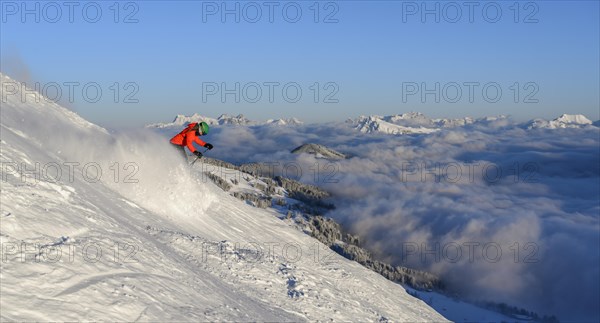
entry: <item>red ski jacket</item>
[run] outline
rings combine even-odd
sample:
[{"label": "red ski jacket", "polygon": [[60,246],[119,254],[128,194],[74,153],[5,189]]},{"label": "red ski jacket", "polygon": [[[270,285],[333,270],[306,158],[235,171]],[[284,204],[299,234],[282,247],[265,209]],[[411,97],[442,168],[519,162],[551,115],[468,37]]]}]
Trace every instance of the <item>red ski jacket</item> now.
[{"label": "red ski jacket", "polygon": [[183,131],[172,138],[171,138],[170,142],[173,144],[187,147],[192,153],[196,151],[196,149],[192,143],[195,142],[203,147],[206,143],[197,136],[195,130],[188,130],[187,128],[185,129],[189,131]]}]

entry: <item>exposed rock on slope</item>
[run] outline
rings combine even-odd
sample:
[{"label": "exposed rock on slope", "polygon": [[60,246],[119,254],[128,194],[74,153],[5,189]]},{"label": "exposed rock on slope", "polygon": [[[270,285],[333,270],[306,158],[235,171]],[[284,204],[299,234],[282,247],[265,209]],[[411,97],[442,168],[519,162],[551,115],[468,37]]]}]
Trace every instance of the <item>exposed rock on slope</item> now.
[{"label": "exposed rock on slope", "polygon": [[292,150],[291,153],[297,154],[306,153],[315,155],[317,158],[336,159],[344,159],[349,157],[344,154],[322,145],[311,143],[307,143],[309,144],[304,144]]}]

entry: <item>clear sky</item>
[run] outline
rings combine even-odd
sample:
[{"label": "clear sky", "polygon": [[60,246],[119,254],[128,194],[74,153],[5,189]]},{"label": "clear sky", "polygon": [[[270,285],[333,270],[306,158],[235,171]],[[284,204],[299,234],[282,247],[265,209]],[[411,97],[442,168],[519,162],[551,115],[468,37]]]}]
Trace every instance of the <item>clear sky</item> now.
[{"label": "clear sky", "polygon": [[390,115],[415,110],[434,117],[482,116],[508,114],[521,121],[537,117],[553,118],[563,113],[581,113],[594,120],[600,119],[599,1],[444,2],[428,1],[292,1],[284,2],[188,1],[86,2],[2,1],[1,26],[1,71],[45,90],[51,98],[62,92],[61,101],[91,121],[111,127],[169,121],[177,114],[198,113],[215,117],[222,113],[243,114],[252,119],[295,117],[308,122],[342,120],[364,114]]}]

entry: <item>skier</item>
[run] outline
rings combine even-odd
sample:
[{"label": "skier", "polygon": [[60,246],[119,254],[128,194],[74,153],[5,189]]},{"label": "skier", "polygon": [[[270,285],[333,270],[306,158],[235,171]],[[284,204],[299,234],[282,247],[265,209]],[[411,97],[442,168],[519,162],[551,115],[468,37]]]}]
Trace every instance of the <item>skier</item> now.
[{"label": "skier", "polygon": [[201,122],[199,123],[192,123],[188,124],[186,128],[178,134],[171,138],[170,142],[178,149],[179,149],[184,156],[184,157],[187,162],[187,154],[185,150],[185,146],[189,149],[191,153],[200,158],[203,156],[201,152],[196,149],[192,143],[194,142],[210,150],[213,148],[213,145],[205,142],[198,137],[205,135],[209,132],[209,125],[205,122]]}]

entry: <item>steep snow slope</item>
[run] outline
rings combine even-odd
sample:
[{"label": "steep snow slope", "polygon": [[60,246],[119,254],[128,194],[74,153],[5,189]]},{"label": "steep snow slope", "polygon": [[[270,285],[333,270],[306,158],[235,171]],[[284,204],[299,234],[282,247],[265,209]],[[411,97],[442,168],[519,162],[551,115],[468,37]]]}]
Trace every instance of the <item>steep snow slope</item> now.
[{"label": "steep snow slope", "polygon": [[383,320],[406,321],[444,321],[443,317],[419,300],[407,294],[403,288],[364,268],[333,253],[315,240],[299,232],[274,216],[274,212],[251,207],[224,193],[195,170],[180,162],[163,138],[145,132],[113,136],[58,105],[5,93],[13,81],[2,75],[1,144],[2,179],[0,237],[2,245],[1,278],[1,320],[47,320],[191,321],[258,320],[281,321],[327,320],[366,321]]}]

